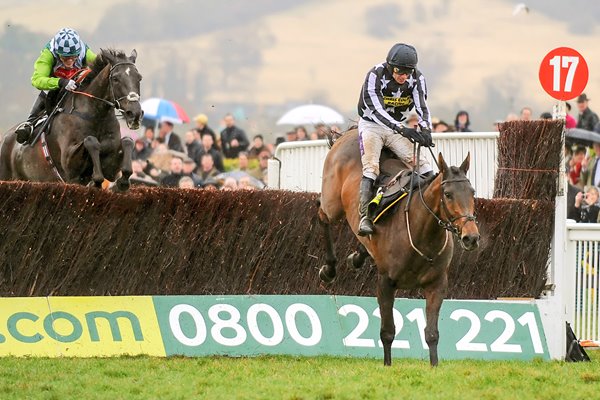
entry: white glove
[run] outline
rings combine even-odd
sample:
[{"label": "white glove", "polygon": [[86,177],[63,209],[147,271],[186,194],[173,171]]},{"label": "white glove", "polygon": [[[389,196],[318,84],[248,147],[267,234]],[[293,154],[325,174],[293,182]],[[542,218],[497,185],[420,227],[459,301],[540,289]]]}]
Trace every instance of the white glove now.
[{"label": "white glove", "polygon": [[65,89],[71,91],[76,89],[77,87],[77,85],[75,81],[73,80],[69,80],[69,81],[65,87]]}]

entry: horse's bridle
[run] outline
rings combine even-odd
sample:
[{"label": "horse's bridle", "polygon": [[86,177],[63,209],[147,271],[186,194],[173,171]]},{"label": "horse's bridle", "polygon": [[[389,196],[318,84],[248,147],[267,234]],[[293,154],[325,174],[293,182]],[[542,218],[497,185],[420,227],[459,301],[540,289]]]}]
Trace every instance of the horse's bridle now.
[{"label": "horse's bridle", "polygon": [[114,93],[114,89],[112,83],[112,75],[114,71],[117,66],[126,65],[131,65],[135,66],[134,62],[120,62],[113,65],[109,71],[109,88],[110,94],[113,100],[111,101],[93,95],[89,93],[73,90],[72,93],[80,94],[100,101],[114,108],[122,114],[125,112],[121,107],[120,102],[121,100],[126,99],[131,102],[140,101],[140,95],[134,92],[130,92],[130,93],[117,99]]},{"label": "horse's bridle", "polygon": [[445,183],[462,182],[470,182],[466,177],[464,178],[442,180],[441,185],[442,191],[441,196],[441,204],[442,208],[448,219],[444,221],[435,214],[427,205],[424,201],[422,194],[420,196],[425,206],[428,210],[437,220],[439,225],[443,228],[452,233],[459,238],[460,232],[461,230],[454,223],[455,221],[460,220],[464,218],[467,222],[471,221],[475,222],[477,221],[476,217],[472,214],[466,214],[452,217],[450,212],[444,200],[444,195],[443,190]]}]

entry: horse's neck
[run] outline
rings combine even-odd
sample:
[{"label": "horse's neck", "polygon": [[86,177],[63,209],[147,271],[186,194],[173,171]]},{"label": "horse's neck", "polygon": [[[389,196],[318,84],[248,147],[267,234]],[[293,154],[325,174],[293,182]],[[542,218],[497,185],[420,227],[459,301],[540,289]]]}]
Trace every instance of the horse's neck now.
[{"label": "horse's neck", "polygon": [[[111,101],[110,97],[109,80],[109,75],[110,65],[107,65],[93,80],[84,91],[89,94],[95,97],[109,101]],[[108,106],[100,100],[83,95],[77,95],[76,102],[76,106],[82,111],[93,112],[96,114],[104,114]]]}]

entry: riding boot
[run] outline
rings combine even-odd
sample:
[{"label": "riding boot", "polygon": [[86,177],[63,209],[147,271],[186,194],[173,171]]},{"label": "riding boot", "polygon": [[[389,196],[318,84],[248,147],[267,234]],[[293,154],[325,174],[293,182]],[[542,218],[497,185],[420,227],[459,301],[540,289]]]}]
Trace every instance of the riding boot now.
[{"label": "riding boot", "polygon": [[16,141],[21,144],[23,144],[29,141],[33,130],[33,124],[37,119],[41,113],[45,110],[45,103],[46,97],[45,92],[41,91],[34,103],[31,110],[27,120],[18,126],[15,131],[16,135]]},{"label": "riding boot", "polygon": [[359,211],[360,221],[358,231],[358,235],[363,236],[367,236],[373,234],[374,228],[371,212],[369,206],[369,204],[373,198],[374,195],[373,191],[373,187],[374,181],[371,179],[363,176],[360,185],[360,196]]}]

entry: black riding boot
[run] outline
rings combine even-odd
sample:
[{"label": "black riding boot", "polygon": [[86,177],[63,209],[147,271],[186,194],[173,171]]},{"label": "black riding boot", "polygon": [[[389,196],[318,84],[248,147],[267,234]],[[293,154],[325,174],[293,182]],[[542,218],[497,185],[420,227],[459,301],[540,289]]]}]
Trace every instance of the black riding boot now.
[{"label": "black riding boot", "polygon": [[366,177],[362,177],[360,188],[360,196],[359,213],[360,219],[358,231],[358,235],[363,236],[367,236],[373,234],[374,231],[374,227],[371,213],[369,209],[369,204],[372,199],[374,195],[373,190],[373,185],[374,181],[371,179]]},{"label": "black riding boot", "polygon": [[31,110],[27,120],[18,126],[15,131],[16,135],[16,141],[21,144],[23,144],[29,141],[33,130],[33,124],[37,119],[41,113],[45,110],[45,104],[46,96],[45,92],[41,91],[34,103]]}]

